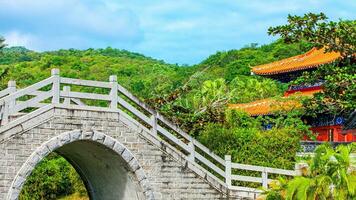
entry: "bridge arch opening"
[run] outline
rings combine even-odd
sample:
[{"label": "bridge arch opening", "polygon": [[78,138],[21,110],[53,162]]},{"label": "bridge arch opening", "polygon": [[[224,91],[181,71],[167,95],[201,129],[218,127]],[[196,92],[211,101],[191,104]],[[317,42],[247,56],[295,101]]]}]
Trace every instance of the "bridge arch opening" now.
[{"label": "bridge arch opening", "polygon": [[153,199],[153,194],[142,168],[141,168],[136,159],[128,149],[116,140],[102,133],[95,131],[83,132],[79,130],[64,133],[44,143],[34,152],[31,155],[23,165],[14,180],[8,195],[8,199],[17,199],[26,180],[36,165],[46,156],[52,152],[56,152],[65,158],[76,170],[85,184],[90,199],[94,200],[131,199],[129,200]]}]

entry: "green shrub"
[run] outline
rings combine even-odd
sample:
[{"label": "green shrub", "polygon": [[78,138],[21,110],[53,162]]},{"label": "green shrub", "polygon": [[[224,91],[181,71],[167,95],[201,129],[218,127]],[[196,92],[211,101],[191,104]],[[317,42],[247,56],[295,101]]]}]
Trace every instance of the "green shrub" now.
[{"label": "green shrub", "polygon": [[202,133],[199,138],[200,141],[210,149],[223,158],[226,155],[231,155],[233,162],[256,165],[288,169],[293,169],[295,164],[295,156],[299,148],[299,138],[289,134],[289,129],[274,129],[267,131],[262,131],[255,128],[226,128],[219,124],[209,124]]},{"label": "green shrub", "polygon": [[73,193],[78,192],[83,195],[86,195],[86,190],[84,184],[75,170],[64,158],[54,153],[52,153],[41,161],[35,168],[27,179],[22,189],[19,199],[22,200],[31,200],[35,199],[42,200],[47,200],[56,199],[61,196],[65,196]]},{"label": "green shrub", "polygon": [[356,143],[352,143],[348,145],[340,145],[333,149],[330,144],[324,143],[316,148],[313,156],[304,161],[307,163],[307,167],[303,168],[301,172],[301,176],[296,176],[292,179],[288,180],[284,179],[280,179],[271,185],[269,189],[265,191],[263,195],[267,197],[266,199],[297,200],[323,199],[348,200],[352,200],[356,199],[356,173],[354,160],[351,155],[351,153],[355,152]]}]

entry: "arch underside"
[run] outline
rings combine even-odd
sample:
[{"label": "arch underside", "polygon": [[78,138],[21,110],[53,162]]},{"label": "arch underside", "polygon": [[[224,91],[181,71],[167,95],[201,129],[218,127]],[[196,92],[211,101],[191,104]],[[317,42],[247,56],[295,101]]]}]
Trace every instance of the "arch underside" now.
[{"label": "arch underside", "polygon": [[34,167],[47,155],[51,152],[56,152],[68,160],[80,175],[85,185],[91,200],[114,200],[128,199],[133,200],[154,199],[153,194],[145,174],[133,154],[123,145],[111,137],[97,131],[83,132],[79,130],[66,132],[44,143],[34,152],[31,155],[23,165],[13,181],[11,188],[8,194],[8,199],[18,199],[20,191],[26,179],[31,173]]},{"label": "arch underside", "polygon": [[59,148],[55,151],[68,160],[80,175],[86,187],[90,199],[96,200],[129,199],[136,200],[143,199],[143,193],[134,175],[130,170],[126,162],[116,153],[100,144],[84,140],[70,143]]}]

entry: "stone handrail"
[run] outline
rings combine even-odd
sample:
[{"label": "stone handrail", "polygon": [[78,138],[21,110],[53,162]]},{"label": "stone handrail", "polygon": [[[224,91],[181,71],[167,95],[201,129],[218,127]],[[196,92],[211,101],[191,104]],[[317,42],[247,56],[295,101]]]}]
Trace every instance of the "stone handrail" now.
[{"label": "stone handrail", "polygon": [[[227,185],[232,186],[231,183],[232,180],[247,182],[261,183],[264,188],[268,188],[268,183],[269,183],[273,180],[268,178],[269,173],[270,174],[275,174],[289,176],[296,176],[300,173],[296,170],[288,170],[275,168],[265,167],[252,165],[233,163],[228,162],[231,161],[231,156],[226,154],[225,159],[227,161],[226,168],[227,168],[225,171],[231,174],[230,178],[231,179],[227,181]],[[261,173],[261,177],[257,177],[238,175],[233,174],[230,172],[234,169],[245,170],[250,171],[259,172]]]},{"label": "stone handrail", "polygon": [[[299,153],[313,153],[314,151],[317,147],[318,146],[325,143],[325,141],[301,141],[300,144],[302,148],[302,151]],[[340,145],[346,145],[351,143],[353,142],[327,142],[334,148],[335,148]]]},{"label": "stone handrail", "polygon": [[[16,82],[10,81],[7,89],[0,91],[0,104],[1,108],[0,113],[1,125],[4,126],[11,122],[9,117],[21,111],[36,112],[28,108],[41,108],[50,105],[70,105],[73,103],[78,106],[95,107],[84,104],[86,100],[98,100],[107,102],[107,109],[123,111],[134,119],[139,122],[154,136],[169,143],[184,155],[187,160],[213,176],[217,180],[221,181],[230,189],[235,189],[239,186],[233,186],[232,181],[237,181],[257,183],[261,183],[263,187],[267,188],[271,179],[268,179],[268,174],[275,174],[291,176],[297,175],[297,171],[271,168],[259,166],[240,164],[231,162],[231,156],[228,155],[223,159],[212,152],[206,147],[179,128],[153,109],[140,100],[119,84],[118,85],[116,76],[110,76],[109,82],[94,81],[60,77],[58,69],[52,69],[52,75],[51,77],[20,90],[16,90]],[[88,93],[72,91],[69,85],[100,88],[105,88],[109,90],[109,94]],[[244,176],[233,174],[234,169],[246,170],[260,172],[262,177]]]}]

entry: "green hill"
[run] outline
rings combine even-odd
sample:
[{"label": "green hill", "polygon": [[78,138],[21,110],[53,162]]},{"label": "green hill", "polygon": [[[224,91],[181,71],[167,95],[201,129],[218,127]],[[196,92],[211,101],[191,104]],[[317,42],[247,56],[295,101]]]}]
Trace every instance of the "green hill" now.
[{"label": "green hill", "polygon": [[[3,48],[0,53],[0,89],[6,88],[8,80],[16,80],[18,87],[22,88],[49,77],[52,68],[59,68],[62,76],[91,80],[108,81],[109,75],[117,75],[119,83],[140,98],[158,109],[175,123],[195,137],[219,155],[232,154],[234,162],[262,165],[272,167],[293,168],[295,160],[295,155],[299,145],[299,138],[296,133],[304,130],[297,118],[278,119],[279,127],[271,131],[263,131],[261,127],[265,123],[264,119],[254,119],[243,113],[232,112],[226,109],[226,103],[241,103],[281,95],[287,86],[266,78],[250,75],[250,67],[298,54],[308,50],[308,45],[304,44],[287,45],[278,41],[271,44],[259,46],[252,44],[238,50],[219,52],[210,56],[199,64],[192,66],[181,66],[170,64],[136,53],[111,48],[79,50],[72,49],[44,52],[31,51],[21,47]],[[59,169],[71,167],[62,157],[47,158],[38,166],[33,174],[32,182],[26,183],[20,199],[35,198],[52,196],[56,197],[74,193],[84,193],[82,183],[77,176],[64,173]],[[49,169],[58,176],[55,182],[50,184],[56,188],[66,188],[65,193],[61,190],[48,191],[45,187],[36,188],[32,186],[47,180],[51,175],[47,173]],[[71,187],[63,185],[63,180],[70,176]],[[248,149],[257,149],[252,152]]]},{"label": "green hill", "polygon": [[23,87],[32,84],[49,76],[51,68],[60,68],[62,76],[93,80],[107,81],[110,75],[117,74],[119,83],[126,87],[135,94],[143,98],[150,98],[162,93],[166,93],[180,86],[189,75],[193,72],[192,68],[183,68],[176,65],[168,64],[161,61],[150,58],[140,54],[111,48],[102,49],[74,50],[75,49],[53,51],[40,53],[26,50],[22,48],[5,48],[0,59],[0,89],[6,88],[6,82],[11,79],[16,80],[19,87]]},{"label": "green hill", "polygon": [[[252,101],[258,99],[281,95],[286,86],[269,79],[250,75],[250,67],[298,54],[304,52],[310,48],[307,44],[300,44],[288,45],[279,41],[266,45],[250,44],[238,50],[219,52],[210,56],[199,64],[192,66],[181,66],[170,64],[136,53],[112,48],[79,50],[72,49],[43,52],[30,51],[23,47],[2,48],[0,56],[0,89],[5,89],[9,80],[16,80],[18,87],[24,87],[44,79],[50,76],[50,69],[59,68],[62,76],[92,80],[107,81],[110,75],[117,75],[118,82],[140,98],[158,109],[187,131],[195,131],[194,127],[201,117],[206,118],[203,122],[218,121],[215,111],[210,111],[209,104],[219,101],[218,106],[228,103],[238,103]],[[209,114],[214,116],[205,116],[210,112],[214,112]]]},{"label": "green hill", "polygon": [[268,62],[300,53],[306,50],[306,45],[286,45],[280,42],[276,42],[269,45],[265,45],[258,47],[255,45],[249,45],[239,50],[232,50],[225,52],[219,52],[210,56],[199,64],[194,66],[180,66],[166,63],[140,54],[127,51],[109,48],[103,49],[97,49],[77,50],[73,49],[44,52],[41,53],[28,50],[23,47],[18,47],[4,48],[0,56],[0,89],[6,88],[6,82],[11,79],[17,80],[20,87],[24,87],[49,76],[50,68],[60,68],[62,75],[71,77],[95,80],[107,80],[109,75],[116,74],[120,83],[126,87],[131,91],[143,99],[161,97],[169,94],[176,89],[183,86],[189,80],[191,80],[191,86],[196,87],[206,80],[213,80],[219,78],[224,78],[227,82],[231,82],[238,75],[250,76],[250,66]]}]

